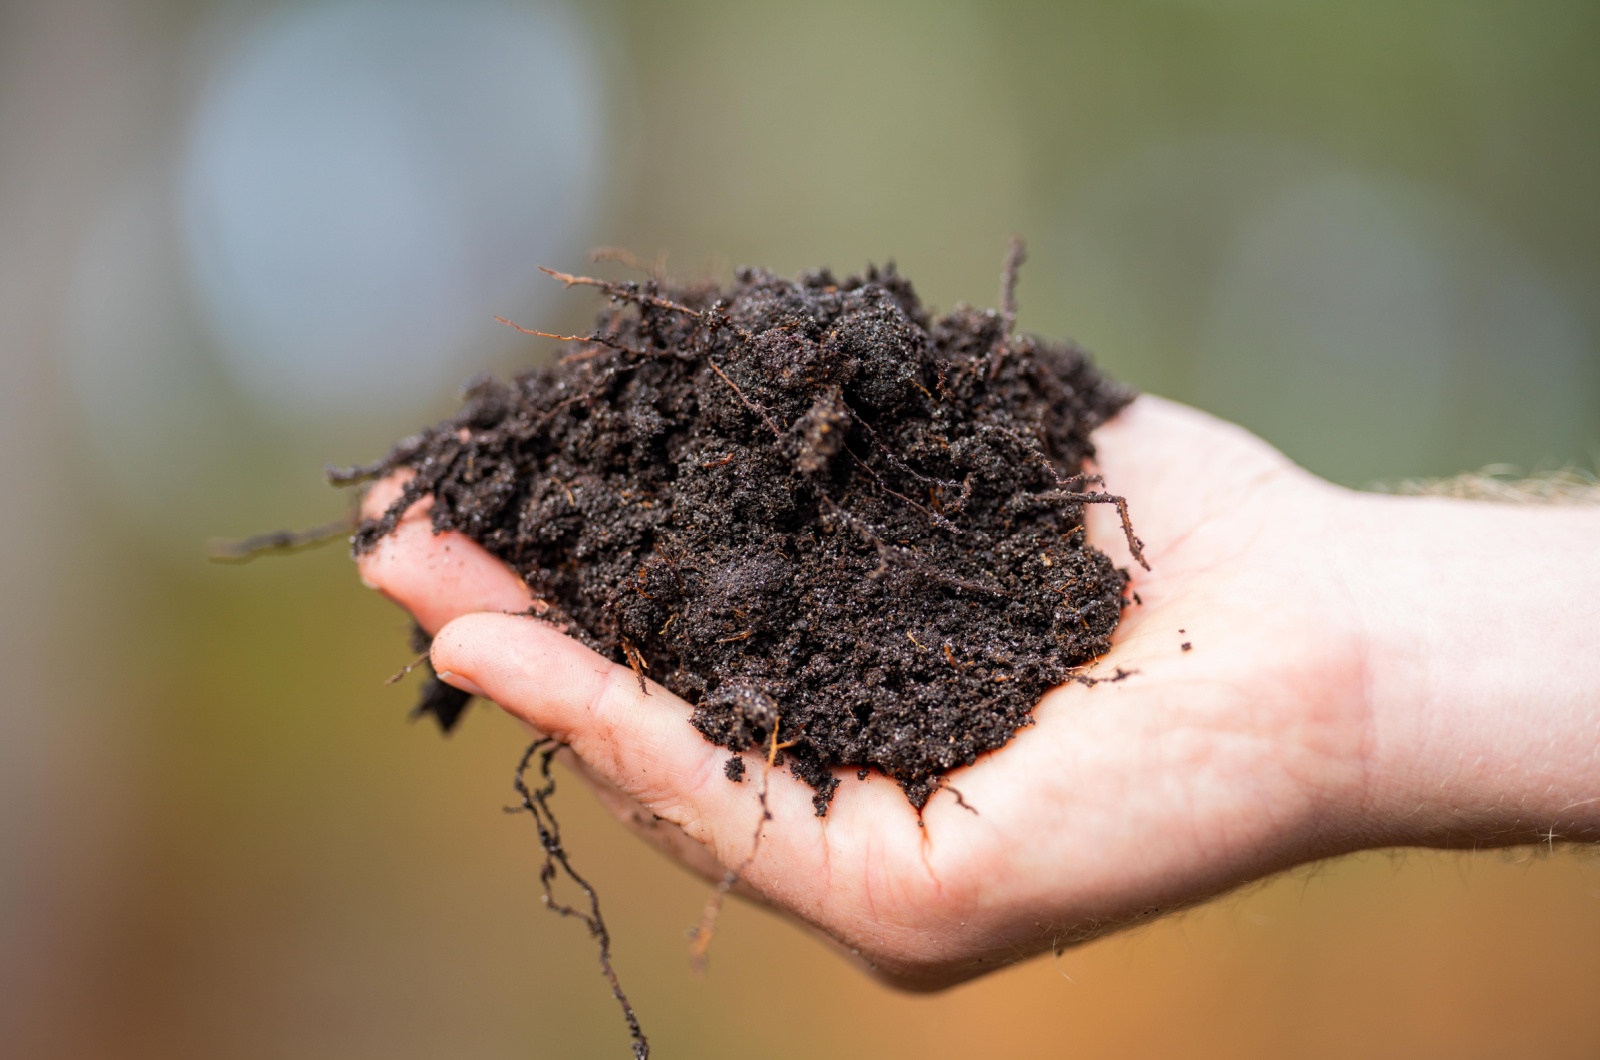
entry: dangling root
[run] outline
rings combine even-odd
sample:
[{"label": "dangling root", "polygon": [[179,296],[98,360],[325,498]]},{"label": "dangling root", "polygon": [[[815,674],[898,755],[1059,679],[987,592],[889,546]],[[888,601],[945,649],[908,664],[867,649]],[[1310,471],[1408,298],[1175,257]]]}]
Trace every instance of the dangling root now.
[{"label": "dangling root", "polygon": [[778,725],[774,723],[768,753],[764,761],[762,779],[758,797],[761,812],[754,831],[750,851],[737,868],[727,870],[708,898],[699,923],[691,936],[690,953],[691,968],[698,976],[705,973],[709,950],[721,909],[727,896],[758,854],[765,824],[773,819],[768,802],[770,777],[779,751],[797,742],[778,743]]},{"label": "dangling root", "polygon": [[[543,738],[531,744],[522,757],[514,776],[514,786],[521,799],[521,805],[507,808],[508,813],[528,813],[533,816],[545,857],[539,876],[543,890],[542,899],[546,906],[562,916],[575,918],[583,922],[597,943],[601,968],[622,1011],[631,1036],[635,1060],[647,1060],[650,1049],[635,1012],[621,986],[611,961],[609,932],[604,922],[595,889],[573,869],[562,844],[559,826],[547,803],[557,787],[550,771],[553,756],[566,745],[549,738]],[[561,872],[578,886],[588,899],[588,913],[557,901],[552,884]],[[539,759],[540,787],[529,787],[526,777],[536,755]]]}]

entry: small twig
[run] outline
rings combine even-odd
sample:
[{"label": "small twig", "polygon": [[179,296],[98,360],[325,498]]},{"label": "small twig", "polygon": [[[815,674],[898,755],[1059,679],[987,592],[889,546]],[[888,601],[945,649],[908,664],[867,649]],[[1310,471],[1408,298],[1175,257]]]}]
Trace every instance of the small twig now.
[{"label": "small twig", "polygon": [[435,487],[453,471],[464,448],[460,443],[441,446],[441,451],[416,470],[416,475],[405,482],[399,495],[378,519],[365,521],[358,525],[351,541],[356,555],[364,554],[375,547],[376,543],[396,529],[400,521],[413,505],[434,491]]},{"label": "small twig", "polygon": [[388,456],[372,462],[345,468],[339,468],[333,465],[325,465],[325,475],[331,486],[340,487],[355,485],[375,478],[411,461],[432,441],[432,432],[423,432],[407,437],[395,445]]},{"label": "small twig", "polygon": [[212,562],[227,563],[243,563],[268,554],[286,554],[326,544],[349,535],[356,526],[356,515],[353,511],[339,519],[304,531],[281,531],[258,535],[236,540],[214,539],[207,544],[207,556]]},{"label": "small twig", "polygon": [[385,686],[394,685],[408,675],[414,670],[429,660],[431,652],[425,650],[400,670],[383,682]]},{"label": "small twig", "polygon": [[562,365],[568,365],[596,358],[607,352],[607,347],[602,344],[591,344],[590,348],[563,355],[558,363]]},{"label": "small twig", "polygon": [[529,421],[529,428],[540,426],[554,417],[564,409],[576,403],[584,403],[592,401],[600,394],[614,377],[625,371],[631,370],[636,366],[630,363],[622,363],[607,368],[587,391],[564,398]]},{"label": "small twig", "polygon": [[1038,439],[1031,438],[1011,428],[992,423],[980,425],[979,431],[997,433],[1009,438],[1018,444],[1024,453],[1042,466],[1050,475],[1056,486],[1065,490],[1077,490],[1087,484],[1103,484],[1104,480],[1101,476],[1082,473],[1064,477],[1054,462],[1041,448]]},{"label": "small twig", "polygon": [[597,394],[597,388],[595,392],[588,392],[570,396],[558,402],[542,413],[532,421],[532,425],[539,425],[552,418],[565,408],[577,403],[592,400]]}]

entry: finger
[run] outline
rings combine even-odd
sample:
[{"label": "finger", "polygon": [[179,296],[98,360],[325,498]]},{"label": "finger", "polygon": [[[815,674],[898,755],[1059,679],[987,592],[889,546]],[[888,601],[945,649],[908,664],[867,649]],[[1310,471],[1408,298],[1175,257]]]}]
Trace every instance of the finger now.
[{"label": "finger", "polygon": [[[895,935],[928,900],[947,908],[970,909],[973,894],[954,867],[938,873],[932,865],[958,859],[978,819],[962,809],[941,809],[940,839],[932,841],[897,784],[882,775],[850,782],[823,818],[816,817],[812,789],[780,767],[769,771],[760,755],[747,753],[747,780],[734,784],[723,773],[728,752],[709,744],[689,723],[691,707],[652,682],[646,695],[634,674],[535,618],[481,612],[458,618],[441,630],[432,644],[432,662],[443,680],[487,696],[523,721],[568,745],[604,781],[673,828],[648,837],[705,873],[706,863],[674,842],[682,835],[704,846],[716,863],[730,869],[763,900],[829,932],[865,943]],[[613,808],[627,814],[627,803],[618,801]]]},{"label": "finger", "polygon": [[603,777],[567,747],[557,756],[585,785],[605,809],[636,835],[655,846],[709,883],[714,884],[721,880],[727,868],[706,845],[692,839],[679,827],[645,807],[637,800]]},{"label": "finger", "polygon": [[[459,617],[440,630],[432,646],[432,664],[444,681],[489,698],[537,729],[571,746],[593,771],[651,813],[681,827],[690,837],[709,846],[724,865],[738,865],[748,856],[758,813],[754,784],[729,782],[722,769],[729,753],[709,743],[689,724],[690,706],[652,682],[646,695],[635,675],[544,623],[523,616],[481,613]],[[773,775],[768,797],[771,813],[785,819],[784,827],[766,833],[766,847],[799,841],[801,834],[814,835],[810,790],[791,777]]]},{"label": "finger", "polygon": [[[373,550],[357,558],[362,580],[411,613],[422,628],[432,634],[459,615],[478,611],[525,612],[533,605],[533,595],[524,582],[507,566],[462,533],[434,534],[429,514],[433,500],[427,496],[411,506],[392,533],[379,540]],[[362,515],[368,518],[380,517],[399,497],[409,473],[388,477],[371,486],[363,500]]]},{"label": "finger", "polygon": [[[419,617],[423,626],[433,632],[458,615],[483,610],[524,611],[532,599],[520,579],[507,580],[510,570],[470,540],[458,534],[434,535],[428,515],[432,498],[422,498],[408,511],[394,534],[385,538],[374,552],[358,558],[364,579]],[[703,846],[689,839],[677,826],[661,819],[570,753],[561,756],[615,818],[714,883],[726,869]],[[363,498],[362,515],[378,519],[400,495],[409,472],[389,477],[375,484]]]}]

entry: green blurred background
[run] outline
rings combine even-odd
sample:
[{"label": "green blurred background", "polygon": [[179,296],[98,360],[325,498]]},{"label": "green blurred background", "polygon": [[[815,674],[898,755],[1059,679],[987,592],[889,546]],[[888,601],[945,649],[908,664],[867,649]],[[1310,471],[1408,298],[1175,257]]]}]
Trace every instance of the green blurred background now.
[{"label": "green blurred background", "polygon": [[[542,280],[532,266],[581,267],[588,246],[622,244],[692,275],[758,262],[782,271],[895,259],[934,305],[993,304],[1006,237],[1031,240],[1020,292],[1024,328],[1084,340],[1114,375],[1245,423],[1315,471],[1350,485],[1509,463],[1528,469],[1593,465],[1600,430],[1600,5],[1571,3],[1210,0],[1080,3],[547,3],[501,0],[251,4],[200,0],[13,0],[0,6],[0,628],[7,679],[0,744],[0,1055],[24,1057],[576,1057],[625,1055],[625,1037],[581,929],[539,909],[530,822],[500,814],[521,735],[504,717],[479,709],[450,741],[404,720],[413,690],[380,683],[408,658],[402,615],[359,586],[338,548],[231,569],[202,561],[204,539],[328,520],[347,502],[320,482],[323,462],[358,462],[449,408],[457,381],[548,353],[491,324],[496,312],[548,329],[582,327],[595,302]],[[560,801],[575,858],[603,890],[620,968],[660,1056],[1600,1057],[1600,859],[1575,851],[1367,855],[1292,874],[1179,917],[930,998],[889,993],[795,929],[743,906],[728,910],[705,981],[688,975],[685,936],[705,897],[703,887],[626,838],[575,788]]]}]

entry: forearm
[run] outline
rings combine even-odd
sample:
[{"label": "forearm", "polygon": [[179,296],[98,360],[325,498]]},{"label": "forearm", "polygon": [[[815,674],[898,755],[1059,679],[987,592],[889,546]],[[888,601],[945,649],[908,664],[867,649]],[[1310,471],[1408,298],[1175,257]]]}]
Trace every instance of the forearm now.
[{"label": "forearm", "polygon": [[1463,846],[1600,838],[1600,508],[1551,508],[1430,499],[1357,497],[1344,541],[1343,577],[1366,629],[1367,732],[1365,817],[1386,843]]}]

